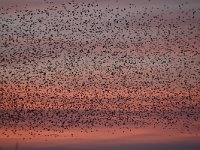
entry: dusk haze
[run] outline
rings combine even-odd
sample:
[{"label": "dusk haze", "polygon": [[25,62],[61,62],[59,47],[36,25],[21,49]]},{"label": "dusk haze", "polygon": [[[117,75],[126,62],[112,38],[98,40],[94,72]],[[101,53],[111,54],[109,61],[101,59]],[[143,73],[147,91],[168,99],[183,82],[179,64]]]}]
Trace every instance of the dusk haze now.
[{"label": "dusk haze", "polygon": [[195,0],[61,0],[0,0],[0,150],[200,150],[200,0]]}]

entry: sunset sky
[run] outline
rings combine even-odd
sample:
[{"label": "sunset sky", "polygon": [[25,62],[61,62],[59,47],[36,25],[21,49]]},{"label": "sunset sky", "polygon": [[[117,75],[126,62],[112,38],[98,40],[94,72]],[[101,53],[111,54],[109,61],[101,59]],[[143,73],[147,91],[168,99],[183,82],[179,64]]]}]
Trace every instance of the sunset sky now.
[{"label": "sunset sky", "polygon": [[196,0],[106,0],[76,0],[72,1],[60,0],[0,0],[0,150],[25,149],[33,150],[77,149],[98,150],[102,149],[131,150],[157,150],[161,149],[194,150],[200,149],[200,12],[200,1]]}]

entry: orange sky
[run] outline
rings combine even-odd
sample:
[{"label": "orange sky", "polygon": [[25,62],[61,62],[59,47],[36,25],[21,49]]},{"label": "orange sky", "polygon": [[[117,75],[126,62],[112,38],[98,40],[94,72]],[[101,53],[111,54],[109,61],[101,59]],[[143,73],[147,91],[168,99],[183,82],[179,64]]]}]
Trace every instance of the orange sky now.
[{"label": "orange sky", "polygon": [[171,0],[166,1],[160,0],[120,0],[98,1],[86,0],[69,1],[41,0],[34,1],[28,0],[0,0],[0,149],[13,149],[16,143],[19,143],[19,149],[25,149],[34,148],[38,149],[63,147],[67,148],[74,147],[83,148],[89,146],[96,150],[96,146],[132,144],[146,145],[150,144],[191,143],[200,143],[200,64],[200,30],[199,26],[200,14],[200,3],[196,0],[185,1]]}]

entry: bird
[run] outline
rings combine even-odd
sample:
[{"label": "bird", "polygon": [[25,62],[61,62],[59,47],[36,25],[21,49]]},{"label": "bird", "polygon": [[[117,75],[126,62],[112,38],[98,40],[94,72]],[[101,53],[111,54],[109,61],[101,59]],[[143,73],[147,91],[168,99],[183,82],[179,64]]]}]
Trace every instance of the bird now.
[{"label": "bird", "polygon": [[0,9],[0,36],[1,40],[0,59],[0,90],[1,94],[0,109],[0,135],[9,139],[9,129],[14,134],[20,135],[25,140],[29,139],[25,136],[19,134],[18,130],[23,130],[33,138],[54,130],[55,134],[45,134],[46,138],[51,137],[57,138],[63,132],[69,132],[72,138],[76,133],[70,133],[72,129],[76,129],[87,134],[100,131],[94,128],[107,128],[115,135],[115,127],[119,127],[123,134],[134,131],[139,128],[171,129],[181,134],[188,133],[195,134],[200,130],[198,126],[200,109],[199,108],[199,68],[200,64],[199,41],[199,26],[200,12],[198,8],[188,8],[188,3],[177,2],[177,5],[173,6],[167,4],[155,5],[150,5],[154,1],[148,0],[148,5],[140,5],[135,2],[120,6],[120,1],[114,2],[118,5],[110,5],[102,7],[103,2],[99,1],[78,2],[74,1],[59,3],[52,1],[44,0],[45,7],[33,9],[28,5],[24,8],[18,5],[8,8],[4,7]]}]

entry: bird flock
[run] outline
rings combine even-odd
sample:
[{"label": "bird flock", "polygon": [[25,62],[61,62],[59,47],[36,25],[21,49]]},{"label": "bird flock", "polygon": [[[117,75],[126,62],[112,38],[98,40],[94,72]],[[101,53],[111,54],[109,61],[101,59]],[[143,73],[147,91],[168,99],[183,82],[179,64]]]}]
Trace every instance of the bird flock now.
[{"label": "bird flock", "polygon": [[0,132],[0,136],[10,137],[6,130],[10,130],[15,134],[22,129],[31,135],[33,130],[38,131],[38,136],[44,131],[50,131],[63,132],[67,132],[71,129],[77,129],[86,133],[98,127],[113,129],[117,127],[129,131],[139,128],[151,127],[165,129],[171,129],[182,133],[189,132],[193,134],[200,132],[200,41],[200,7],[196,7],[188,1],[179,1],[173,5],[166,3],[155,5],[154,0],[141,3],[132,1],[123,2],[119,1],[106,2],[102,1],[67,1],[58,3],[54,1],[44,0],[42,7],[20,6],[0,7]]}]

